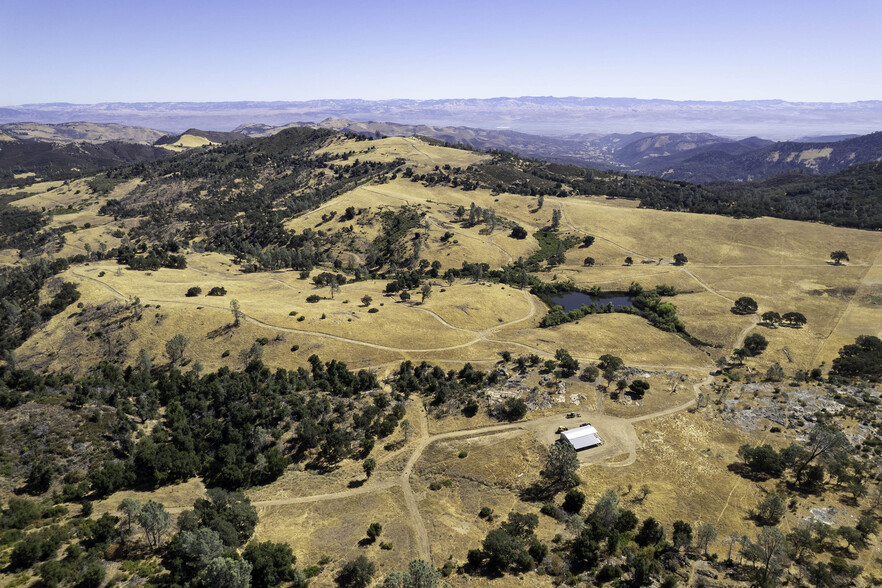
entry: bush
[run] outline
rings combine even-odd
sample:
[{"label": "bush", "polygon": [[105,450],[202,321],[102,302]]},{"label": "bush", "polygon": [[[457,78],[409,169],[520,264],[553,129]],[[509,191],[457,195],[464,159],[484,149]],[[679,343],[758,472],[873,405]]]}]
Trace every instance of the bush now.
[{"label": "bush", "polygon": [[299,322],[301,322],[305,320],[305,316],[302,315],[297,318],[298,323]]},{"label": "bush", "polygon": [[364,555],[361,555],[354,560],[347,562],[343,567],[337,579],[340,586],[356,588],[363,588],[369,585],[376,571],[376,567],[374,563],[367,559]]},{"label": "bush", "polygon": [[368,313],[378,313],[380,309],[373,307],[368,310]]},{"label": "bush", "polygon": [[523,399],[517,398],[510,398],[505,401],[504,408],[505,418],[510,421],[516,421],[522,419],[527,414],[528,408],[526,403]]},{"label": "bush", "polygon": [[737,299],[731,310],[734,314],[740,314],[744,315],[748,314],[752,314],[756,312],[758,308],[757,302],[751,297],[744,296]]},{"label": "bush", "polygon": [[566,512],[573,514],[580,512],[585,503],[586,499],[585,494],[576,489],[571,489],[566,495],[562,507]]},{"label": "bush", "polygon": [[599,583],[606,583],[621,577],[623,570],[618,566],[609,564],[605,564],[599,571],[597,574],[596,579]]},{"label": "bush", "polygon": [[599,369],[595,366],[586,366],[582,371],[580,375],[580,379],[587,382],[595,382],[599,374]]},{"label": "bush", "polygon": [[223,296],[227,293],[224,287],[220,286],[215,286],[217,287],[212,287],[208,293],[208,296]]},{"label": "bush", "polygon": [[307,297],[306,300],[307,303],[315,303],[320,302],[321,298],[320,296],[316,294],[312,294]]},{"label": "bush", "polygon": [[193,286],[188,289],[185,295],[188,297],[194,297],[199,296],[202,292],[202,291],[201,287],[195,286]]}]

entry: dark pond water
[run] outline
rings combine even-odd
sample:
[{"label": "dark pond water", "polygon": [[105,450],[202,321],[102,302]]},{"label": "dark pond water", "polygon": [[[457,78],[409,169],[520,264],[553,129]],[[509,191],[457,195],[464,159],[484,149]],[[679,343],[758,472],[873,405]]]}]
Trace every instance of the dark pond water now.
[{"label": "dark pond water", "polygon": [[611,302],[614,308],[627,307],[631,307],[633,302],[633,298],[626,295],[621,296],[596,297],[580,292],[573,292],[560,296],[549,299],[554,303],[561,306],[568,312],[582,307],[583,305],[588,306],[593,303],[599,306],[604,306]]}]

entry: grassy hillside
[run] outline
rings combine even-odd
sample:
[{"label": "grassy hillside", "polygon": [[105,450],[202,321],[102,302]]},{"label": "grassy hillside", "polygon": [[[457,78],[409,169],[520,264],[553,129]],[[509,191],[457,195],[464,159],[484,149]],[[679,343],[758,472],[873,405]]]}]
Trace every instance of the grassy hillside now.
[{"label": "grassy hillside", "polygon": [[46,124],[25,122],[0,124],[0,130],[16,139],[32,140],[56,143],[94,143],[117,142],[150,145],[163,136],[163,132],[143,127],[128,126],[110,123],[73,122],[68,123]]}]

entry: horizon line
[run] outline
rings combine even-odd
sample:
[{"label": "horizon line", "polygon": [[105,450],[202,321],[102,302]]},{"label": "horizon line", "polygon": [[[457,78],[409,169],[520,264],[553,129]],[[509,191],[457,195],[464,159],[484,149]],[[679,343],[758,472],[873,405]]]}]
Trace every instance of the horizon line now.
[{"label": "horizon line", "polygon": [[728,100],[700,99],[642,98],[627,96],[583,96],[524,95],[520,96],[495,96],[486,98],[468,97],[422,98],[410,98],[404,97],[375,99],[365,98],[315,98],[295,100],[287,99],[269,99],[251,100],[247,99],[231,100],[145,100],[139,101],[117,100],[109,100],[94,102],[69,102],[61,101],[39,102],[27,102],[16,104],[3,104],[0,108],[12,108],[56,105],[61,106],[90,106],[114,104],[242,104],[259,103],[263,104],[282,103],[293,104],[315,102],[344,101],[373,102],[377,103],[402,101],[415,102],[452,101],[487,101],[505,99],[544,99],[565,100],[569,99],[588,100],[630,100],[650,102],[701,103],[716,103],[729,104],[747,102],[771,102],[793,104],[834,104],[843,105],[869,103],[882,103],[881,99],[870,99],[846,101],[791,100],[779,98],[743,98]]}]

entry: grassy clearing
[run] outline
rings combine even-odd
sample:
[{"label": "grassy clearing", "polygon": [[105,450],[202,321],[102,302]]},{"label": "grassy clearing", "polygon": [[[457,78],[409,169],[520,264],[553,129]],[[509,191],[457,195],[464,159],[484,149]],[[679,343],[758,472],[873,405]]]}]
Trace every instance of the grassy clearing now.
[{"label": "grassy clearing", "polygon": [[[254,534],[255,540],[285,542],[291,546],[299,565],[306,566],[317,565],[324,555],[331,555],[332,561],[320,575],[312,581],[317,585],[331,585],[333,578],[345,562],[364,554],[377,564],[378,576],[382,578],[393,570],[404,569],[417,550],[415,536],[411,528],[402,492],[398,487],[383,491],[340,499],[302,504],[258,507],[259,523]],[[360,546],[359,542],[366,538],[366,531],[371,522],[381,522],[384,530],[376,543]],[[394,546],[391,550],[380,549],[379,542],[389,542]]]}]

